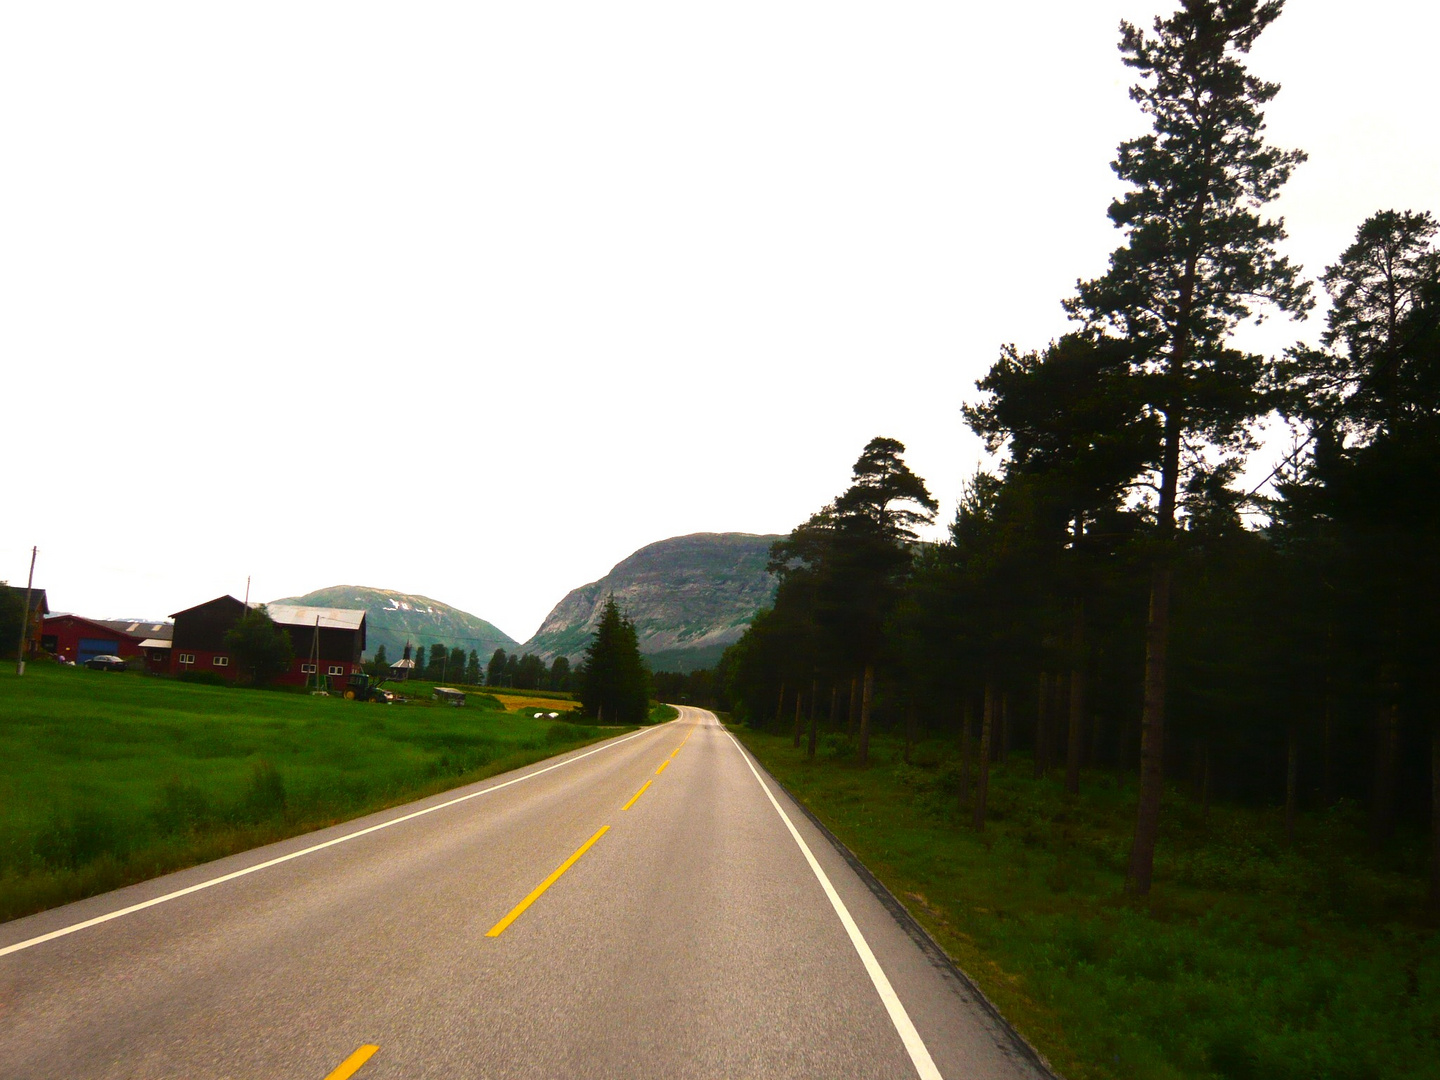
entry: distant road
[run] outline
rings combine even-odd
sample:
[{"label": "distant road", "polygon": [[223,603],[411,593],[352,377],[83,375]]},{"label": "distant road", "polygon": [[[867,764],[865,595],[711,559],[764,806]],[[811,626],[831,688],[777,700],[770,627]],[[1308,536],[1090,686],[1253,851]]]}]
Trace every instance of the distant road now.
[{"label": "distant road", "polygon": [[1032,1078],[1044,1075],[1009,1033],[897,920],[839,852],[707,712],[685,708],[679,720],[393,810],[0,926],[0,1078],[297,1078],[660,1078],[859,1077]]}]

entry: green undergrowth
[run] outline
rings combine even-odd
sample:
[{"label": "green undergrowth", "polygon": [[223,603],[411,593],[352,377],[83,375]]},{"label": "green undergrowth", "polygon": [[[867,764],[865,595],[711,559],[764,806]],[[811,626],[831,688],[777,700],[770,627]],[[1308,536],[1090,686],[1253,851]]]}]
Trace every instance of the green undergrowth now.
[{"label": "green undergrowth", "polygon": [[1034,780],[1031,759],[1015,756],[992,772],[987,827],[976,834],[958,803],[959,772],[949,746],[922,743],[904,763],[900,744],[879,737],[868,769],[856,767],[848,739],[831,735],[813,763],[785,737],[736,729],[755,755],[888,885],[1025,1036],[1071,1080],[1102,1078],[1265,1080],[1354,1080],[1440,1076],[1440,937],[1425,907],[1423,844],[1413,836],[1377,852],[1365,845],[1362,816],[1353,804],[1302,816],[1295,846],[1285,845],[1279,814],[1219,805],[1207,816],[1180,795],[1167,794],[1152,897],[1142,903],[1125,897],[1122,889],[1135,811],[1135,790],[1102,773],[1085,773],[1080,798],[1067,796],[1059,779]]},{"label": "green undergrowth", "polygon": [[271,691],[200,685],[133,674],[103,673],[36,663],[23,678],[0,672],[0,922],[472,782],[625,731],[486,708],[483,697],[459,709],[422,702],[386,705]]},{"label": "green undergrowth", "polygon": [[650,724],[664,723],[678,718],[679,712],[675,706],[657,702],[652,702],[650,709],[648,720]]}]

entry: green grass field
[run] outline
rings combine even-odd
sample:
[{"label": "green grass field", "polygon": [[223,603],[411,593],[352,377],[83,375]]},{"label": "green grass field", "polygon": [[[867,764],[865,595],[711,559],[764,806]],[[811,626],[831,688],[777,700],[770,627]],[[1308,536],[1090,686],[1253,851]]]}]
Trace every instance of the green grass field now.
[{"label": "green grass field", "polygon": [[22,677],[0,670],[0,920],[9,919],[505,771],[618,732],[489,707],[482,697],[461,710],[420,700],[404,705],[367,704],[290,692],[205,686],[132,674],[100,673],[37,662]]},{"label": "green grass field", "polygon": [[1440,936],[1425,909],[1424,845],[1420,837],[1404,838],[1382,852],[1368,849],[1358,808],[1349,805],[1303,817],[1294,849],[1286,847],[1278,812],[1219,806],[1208,817],[1181,795],[1167,795],[1154,893],[1144,905],[1123,898],[1122,887],[1135,811],[1135,788],[1118,788],[1113,776],[1086,773],[1080,798],[1067,797],[1058,779],[1034,780],[1030,759],[1015,757],[992,772],[988,828],[978,835],[961,820],[952,747],[922,743],[904,764],[899,744],[880,736],[869,769],[858,769],[847,755],[848,741],[834,735],[812,763],[784,737],[735,730],[760,760],[884,881],[1009,1018],[1071,1080],[1101,1078],[1275,1080],[1359,1080],[1440,1076]]}]

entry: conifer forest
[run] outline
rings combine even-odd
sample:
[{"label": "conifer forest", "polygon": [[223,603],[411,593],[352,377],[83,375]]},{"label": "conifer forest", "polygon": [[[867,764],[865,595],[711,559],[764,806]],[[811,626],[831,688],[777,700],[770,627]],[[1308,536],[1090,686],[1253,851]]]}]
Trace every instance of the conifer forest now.
[{"label": "conifer forest", "polygon": [[[953,745],[964,828],[984,829],[990,764],[1018,751],[1031,755],[1035,773],[1078,793],[1084,777],[1128,775],[1136,787],[1124,891],[1142,899],[1157,885],[1156,854],[1172,799],[1276,808],[1292,840],[1297,815],[1345,806],[1360,816],[1376,853],[1408,836],[1433,909],[1440,910],[1440,632],[1440,245],[1430,209],[1377,207],[1319,273],[1287,260],[1285,224],[1271,206],[1305,160],[1304,149],[1271,145],[1263,121],[1280,88],[1250,68],[1250,48],[1282,11],[1278,0],[1187,0],[1151,28],[1123,24],[1119,49],[1149,130],[1119,146],[1112,164],[1118,186],[1108,212],[1119,237],[1104,273],[1058,298],[1071,320],[1070,332],[1050,342],[1029,341],[1018,326],[963,409],[963,422],[986,442],[994,463],[969,479],[944,541],[921,540],[938,506],[894,439],[874,438],[854,464],[853,483],[772,549],[778,594],[715,671],[713,696],[754,727],[789,733],[814,756],[818,733],[852,741],[854,760],[864,765],[874,732]],[[1242,323],[1262,318],[1297,318],[1323,311],[1323,334],[1272,357],[1247,353],[1235,340]],[[1258,447],[1258,424],[1282,419],[1290,437],[1276,468],[1260,483],[1239,479]]]}]

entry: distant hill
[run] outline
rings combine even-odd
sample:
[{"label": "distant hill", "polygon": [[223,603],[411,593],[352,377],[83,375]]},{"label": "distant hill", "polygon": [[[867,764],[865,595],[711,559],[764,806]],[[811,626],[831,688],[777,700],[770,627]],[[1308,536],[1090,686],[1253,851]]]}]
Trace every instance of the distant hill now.
[{"label": "distant hill", "polygon": [[407,639],[414,646],[440,644],[476,651],[483,665],[498,647],[512,652],[519,645],[514,639],[483,619],[425,596],[360,586],[340,585],[313,591],[302,596],[277,599],[276,603],[342,608],[364,608],[367,613],[366,655],[373,655],[382,643],[391,661],[399,659]]},{"label": "distant hill", "polygon": [[653,670],[687,671],[714,665],[725,648],[741,636],[758,609],[772,601],[776,582],[766,571],[769,549],[778,536],[735,533],[702,533],[668,539],[646,546],[619,563],[602,579],[573,590],[552,610],[534,637],[522,648],[550,659],[563,655],[577,661],[591,638],[606,596],[612,591],[621,607],[635,623],[641,650]]}]

